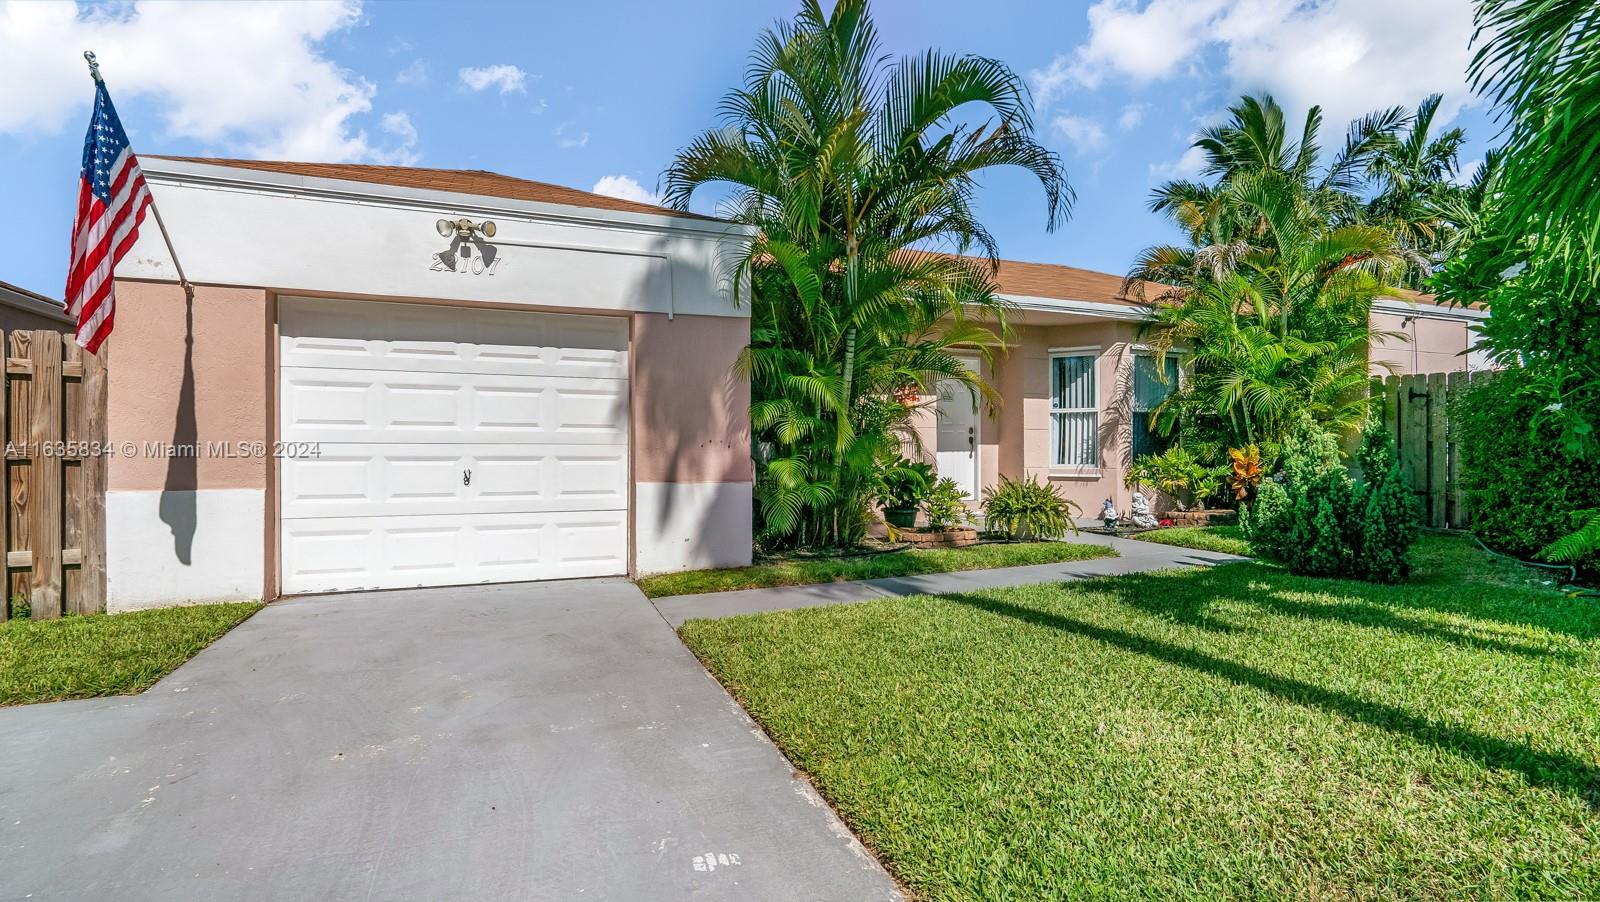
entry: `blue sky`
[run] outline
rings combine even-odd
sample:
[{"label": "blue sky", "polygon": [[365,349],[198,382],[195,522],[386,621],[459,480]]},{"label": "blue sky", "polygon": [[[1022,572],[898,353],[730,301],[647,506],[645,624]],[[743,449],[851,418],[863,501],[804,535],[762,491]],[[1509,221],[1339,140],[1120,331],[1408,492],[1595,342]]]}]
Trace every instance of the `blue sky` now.
[{"label": "blue sky", "polygon": [[[482,169],[628,196],[652,191],[672,154],[715,120],[715,102],[738,81],[757,31],[796,8],[793,0],[680,0],[598,3],[332,3],[185,5],[0,2],[0,207],[7,211],[0,249],[0,279],[60,297],[82,140],[93,90],[79,53],[95,49],[137,152],[384,163]],[[988,178],[980,207],[1006,258],[1063,263],[1121,273],[1140,248],[1175,237],[1145,206],[1150,189],[1165,178],[1192,172],[1191,135],[1245,91],[1272,91],[1296,117],[1311,102],[1327,108],[1326,145],[1336,143],[1350,117],[1379,106],[1413,105],[1429,92],[1445,92],[1444,113],[1470,133],[1464,166],[1478,161],[1497,129],[1464,85],[1472,14],[1469,0],[987,0],[879,0],[874,9],[886,50],[896,56],[932,46],[1000,58],[1027,77],[1037,99],[1039,134],[1062,158],[1079,199],[1069,223],[1047,234],[1041,192],[1020,173]]]}]

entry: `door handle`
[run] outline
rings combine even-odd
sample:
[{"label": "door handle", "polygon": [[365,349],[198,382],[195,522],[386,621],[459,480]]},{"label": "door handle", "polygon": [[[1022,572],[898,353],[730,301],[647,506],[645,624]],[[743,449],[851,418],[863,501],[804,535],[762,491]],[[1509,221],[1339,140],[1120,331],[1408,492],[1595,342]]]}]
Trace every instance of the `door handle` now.
[{"label": "door handle", "polygon": [[471,481],[471,470],[469,468],[463,470],[463,485],[470,485]]}]

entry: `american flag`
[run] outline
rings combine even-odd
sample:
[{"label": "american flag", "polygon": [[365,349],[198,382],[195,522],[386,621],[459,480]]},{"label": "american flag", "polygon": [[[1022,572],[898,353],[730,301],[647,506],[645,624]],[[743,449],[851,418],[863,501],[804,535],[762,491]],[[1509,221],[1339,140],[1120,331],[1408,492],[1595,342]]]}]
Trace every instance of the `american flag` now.
[{"label": "american flag", "polygon": [[114,268],[136,241],[139,226],[153,200],[104,83],[97,80],[95,104],[84,147],[77,211],[73,228],[72,252],[65,294],[67,314],[77,320],[76,342],[91,353],[96,352],[112,331],[114,315]]}]

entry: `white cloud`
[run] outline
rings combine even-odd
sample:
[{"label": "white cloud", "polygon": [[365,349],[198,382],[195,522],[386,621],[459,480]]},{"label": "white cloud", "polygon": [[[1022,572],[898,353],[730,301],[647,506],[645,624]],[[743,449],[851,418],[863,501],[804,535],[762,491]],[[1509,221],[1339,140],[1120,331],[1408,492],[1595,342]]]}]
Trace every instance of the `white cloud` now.
[{"label": "white cloud", "polygon": [[1153,0],[1141,6],[1134,0],[1100,0],[1088,9],[1089,40],[1031,76],[1041,106],[1075,86],[1093,90],[1113,76],[1139,86],[1198,69],[1207,50],[1217,50],[1221,67],[1236,92],[1273,92],[1293,117],[1310,104],[1322,104],[1330,127],[1341,133],[1347,121],[1371,110],[1394,105],[1412,106],[1429,93],[1445,93],[1440,122],[1448,121],[1473,100],[1465,76],[1473,27],[1473,5],[1463,0]]},{"label": "white cloud", "polygon": [[637,180],[625,175],[607,175],[598,180],[592,189],[594,193],[642,203],[659,205],[661,200],[660,196],[644,188]]},{"label": "white cloud", "polygon": [[[71,4],[13,3],[0,7],[0,134],[55,134],[72,122],[86,121],[92,93],[79,48],[93,48],[124,115],[134,97],[152,103],[159,112],[162,137],[195,140],[234,155],[338,162],[368,159],[388,151],[375,145],[351,120],[371,111],[376,86],[323,56],[319,42],[360,22],[360,3],[346,2],[190,4],[140,3],[81,8]],[[129,129],[144,136],[157,131],[147,123],[128,122]],[[143,142],[140,150],[160,151],[160,142]]]},{"label": "white cloud", "polygon": [[1097,152],[1104,149],[1108,143],[1106,131],[1098,121],[1085,117],[1064,114],[1053,118],[1052,123],[1054,130],[1070,142],[1080,156]]},{"label": "white cloud", "polygon": [[589,141],[590,136],[589,132],[585,131],[578,133],[571,131],[572,122],[563,122],[552,130],[552,134],[557,138],[558,144],[562,149],[576,149],[585,147]]},{"label": "white cloud", "polygon": [[418,138],[418,133],[407,112],[402,111],[385,114],[382,118],[381,125],[383,132],[395,136],[397,143],[390,147],[372,153],[372,159],[376,162],[392,165],[408,166],[415,165],[420,159],[420,155],[415,150]]},{"label": "white cloud", "polygon": [[525,93],[526,72],[517,66],[506,64],[496,64],[483,67],[467,67],[459,69],[458,76],[461,84],[473,91],[480,92],[495,86],[501,95],[514,92]]},{"label": "white cloud", "polygon": [[1151,179],[1163,180],[1176,179],[1192,179],[1199,174],[1205,163],[1205,154],[1201,148],[1191,146],[1177,160],[1149,165]]},{"label": "white cloud", "polygon": [[1125,131],[1133,129],[1142,123],[1148,104],[1131,103],[1124,106],[1118,120],[1118,128]]},{"label": "white cloud", "polygon": [[427,85],[430,80],[427,64],[425,60],[417,58],[397,73],[394,79],[395,83],[400,85],[423,86]]},{"label": "white cloud", "polygon": [[1058,55],[1045,70],[1031,72],[1035,95],[1040,106],[1046,106],[1063,90],[1075,84],[1092,90],[1100,85],[1107,74],[1117,74],[1141,84],[1172,75],[1202,43],[1203,27],[1229,0],[1153,0],[1142,10],[1131,0],[1101,0],[1087,10],[1091,38],[1070,54]]}]

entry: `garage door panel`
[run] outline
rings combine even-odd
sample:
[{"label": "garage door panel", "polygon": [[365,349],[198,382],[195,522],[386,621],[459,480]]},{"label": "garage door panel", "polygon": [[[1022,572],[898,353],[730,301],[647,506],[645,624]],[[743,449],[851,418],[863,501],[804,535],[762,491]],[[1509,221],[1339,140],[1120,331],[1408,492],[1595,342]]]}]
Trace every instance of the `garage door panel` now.
[{"label": "garage door panel", "polygon": [[281,366],[344,369],[376,369],[543,376],[572,376],[621,379],[627,377],[628,323],[625,318],[440,307],[401,303],[284,298],[280,302]]},{"label": "garage door panel", "polygon": [[324,521],[316,519],[285,521],[283,551],[283,592],[290,593],[569,578],[614,575],[626,571],[626,512],[555,512],[408,517],[391,516]]},{"label": "garage door panel", "polygon": [[283,459],[281,467],[281,518],[290,519],[422,514],[551,510],[623,510],[627,508],[628,474],[626,447],[601,445],[548,445],[513,450],[504,445],[435,445],[423,451],[415,447],[380,444],[324,445],[319,456]]},{"label": "garage door panel", "polygon": [[627,382],[607,379],[499,376],[495,375],[285,368],[281,376],[282,440],[297,443],[380,442],[391,443],[506,442],[510,443],[579,442],[626,444],[628,412]]},{"label": "garage door panel", "polygon": [[280,439],[314,452],[281,460],[279,468],[283,592],[293,593],[614,575],[626,572],[628,552],[628,332],[626,320],[512,311],[451,309],[417,305],[286,298],[280,304]]}]

